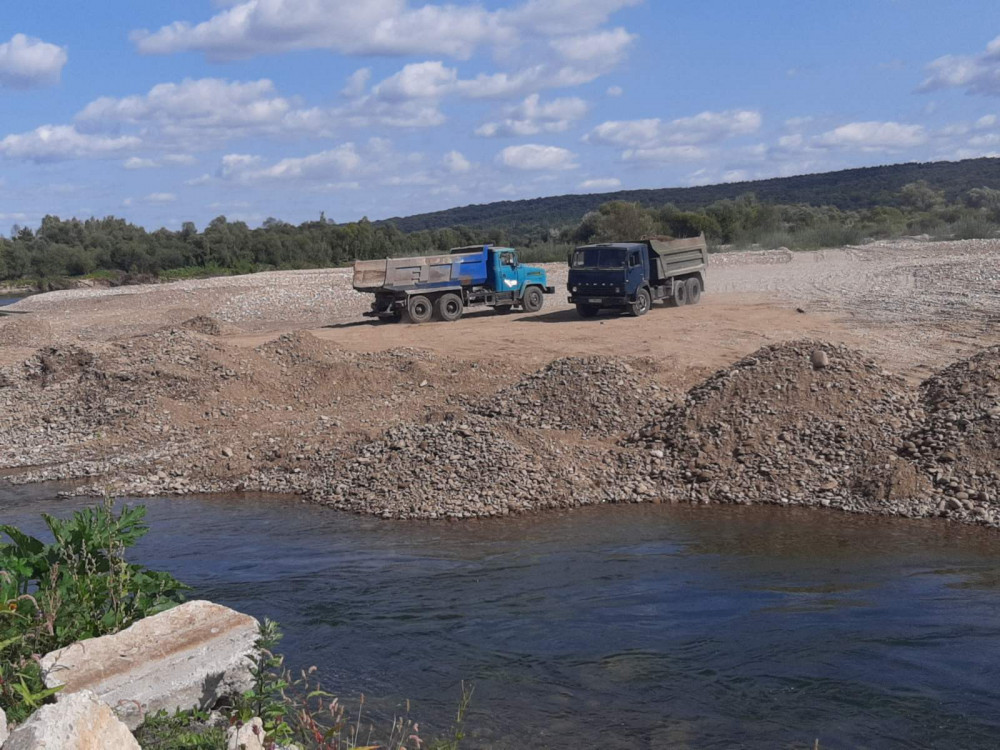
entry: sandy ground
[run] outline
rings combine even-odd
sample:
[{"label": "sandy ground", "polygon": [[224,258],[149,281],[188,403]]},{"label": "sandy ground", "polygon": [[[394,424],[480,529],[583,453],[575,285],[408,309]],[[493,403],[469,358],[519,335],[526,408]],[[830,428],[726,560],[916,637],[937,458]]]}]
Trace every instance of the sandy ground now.
[{"label": "sandy ground", "polygon": [[265,273],[249,276],[180,282],[166,285],[64,291],[31,297],[4,310],[16,314],[0,318],[0,365],[18,362],[42,345],[77,343],[93,345],[147,333],[205,314],[221,322],[225,336],[215,340],[238,346],[256,346],[290,331],[305,330],[336,346],[358,351],[375,351],[403,346],[418,347],[451,357],[487,362],[501,359],[525,372],[558,356],[599,354],[654,357],[682,387],[765,344],[807,336],[854,345],[915,382],[945,364],[1000,340],[1000,241],[925,242],[905,240],[808,253],[773,251],[713,255],[706,294],[697,307],[674,309],[658,306],[643,319],[602,315],[598,320],[579,320],[565,298],[566,267],[546,265],[556,290],[540,313],[497,317],[486,309],[468,313],[461,321],[420,326],[376,324],[361,317],[371,298],[351,290],[349,269]]}]

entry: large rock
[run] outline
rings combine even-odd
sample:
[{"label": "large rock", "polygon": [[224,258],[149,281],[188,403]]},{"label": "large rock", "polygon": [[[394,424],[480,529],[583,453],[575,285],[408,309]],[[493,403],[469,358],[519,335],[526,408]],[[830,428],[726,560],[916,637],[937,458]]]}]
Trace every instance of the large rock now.
[{"label": "large rock", "polygon": [[146,714],[167,711],[211,708],[222,697],[243,692],[252,685],[248,657],[253,651],[258,632],[258,622],[249,616],[207,601],[192,601],[138,622],[116,634],[82,641],[46,655],[41,661],[46,686],[66,686],[56,700],[81,690],[90,690],[114,710],[130,729],[138,728]]},{"label": "large rock", "polygon": [[264,742],[265,734],[261,719],[256,717],[247,723],[231,726],[227,731],[227,750],[264,750]]},{"label": "large rock", "polygon": [[16,728],[3,746],[4,750],[140,750],[140,746],[124,723],[119,720],[111,709],[91,692],[84,690],[64,697],[56,703],[42,706],[25,722]]},{"label": "large rock", "polygon": [[1,748],[9,735],[5,712],[0,707],[0,746]]}]

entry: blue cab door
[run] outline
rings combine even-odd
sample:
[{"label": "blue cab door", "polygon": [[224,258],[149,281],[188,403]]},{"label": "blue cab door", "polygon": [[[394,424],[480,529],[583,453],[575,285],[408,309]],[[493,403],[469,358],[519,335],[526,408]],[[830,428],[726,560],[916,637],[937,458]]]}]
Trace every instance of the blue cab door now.
[{"label": "blue cab door", "polygon": [[518,292],[521,286],[519,275],[518,261],[516,252],[512,250],[501,250],[495,254],[496,267],[495,271],[497,283],[495,290],[499,292]]},{"label": "blue cab door", "polygon": [[646,274],[644,263],[645,255],[640,249],[633,248],[628,251],[626,258],[626,282],[625,291],[627,295],[634,296],[645,280]]}]

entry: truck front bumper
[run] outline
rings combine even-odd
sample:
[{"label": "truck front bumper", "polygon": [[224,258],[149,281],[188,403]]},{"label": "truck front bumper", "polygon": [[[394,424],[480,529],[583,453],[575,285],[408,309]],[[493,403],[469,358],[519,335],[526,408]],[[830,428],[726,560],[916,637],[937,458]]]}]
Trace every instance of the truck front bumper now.
[{"label": "truck front bumper", "polygon": [[568,301],[572,304],[578,304],[591,305],[605,307],[616,307],[628,305],[629,302],[625,296],[590,296],[577,294],[569,296]]}]

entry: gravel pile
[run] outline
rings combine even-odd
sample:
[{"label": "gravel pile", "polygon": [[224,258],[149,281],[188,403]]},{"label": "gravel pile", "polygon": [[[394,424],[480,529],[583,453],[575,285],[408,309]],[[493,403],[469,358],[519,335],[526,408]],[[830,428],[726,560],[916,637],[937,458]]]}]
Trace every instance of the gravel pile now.
[{"label": "gravel pile", "polygon": [[1000,346],[994,346],[970,358],[955,363],[924,382],[920,390],[926,418],[903,442],[900,454],[916,461],[934,483],[942,512],[967,520],[990,522],[1000,519]]},{"label": "gravel pile", "polygon": [[585,435],[610,435],[626,432],[638,425],[651,408],[658,408],[671,400],[671,394],[651,380],[648,373],[653,368],[649,361],[637,361],[630,364],[621,358],[595,356],[561,358],[514,384],[472,405],[471,412],[530,427],[545,429],[575,430]]},{"label": "gravel pile", "polygon": [[380,439],[359,445],[354,458],[332,468],[313,494],[316,500],[339,509],[391,518],[465,518],[504,516],[514,513],[592,503],[590,481],[577,468],[580,457],[537,433],[513,435],[499,429],[494,421],[470,416],[429,424],[402,424],[388,430]]},{"label": "gravel pile", "polygon": [[682,403],[669,407],[625,442],[628,446],[642,449],[641,460],[634,453],[619,457],[622,475],[643,493],[678,500],[736,503],[765,502],[824,506],[850,510],[914,516],[936,515],[939,506],[931,497],[930,486],[912,464],[896,456],[903,435],[911,431],[923,416],[915,395],[900,378],[883,371],[879,365],[847,347],[812,341],[800,341],[766,347],[715,374],[689,392]]},{"label": "gravel pile", "polygon": [[185,330],[169,329],[131,339],[93,351],[72,345],[45,347],[20,364],[0,369],[0,464],[5,468],[51,464],[66,465],[39,478],[66,478],[99,474],[103,465],[110,469],[141,462],[140,457],[131,463],[127,454],[138,455],[147,445],[162,442],[172,429],[156,418],[157,408],[163,398],[184,402],[208,397],[236,373],[213,361],[214,347]]}]

